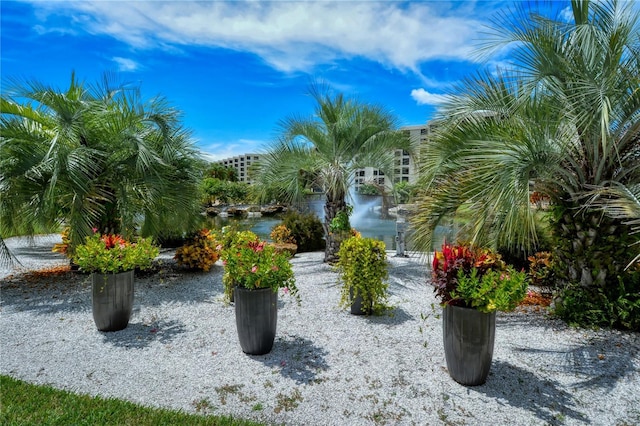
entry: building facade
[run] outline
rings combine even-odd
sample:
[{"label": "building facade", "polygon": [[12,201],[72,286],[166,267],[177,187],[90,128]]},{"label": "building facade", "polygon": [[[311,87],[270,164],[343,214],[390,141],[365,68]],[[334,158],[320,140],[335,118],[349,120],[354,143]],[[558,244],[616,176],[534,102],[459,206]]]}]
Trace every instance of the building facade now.
[{"label": "building facade", "polygon": [[[411,157],[407,151],[401,150],[394,150],[394,168],[392,176],[385,176],[382,171],[369,167],[355,171],[354,183],[357,190],[363,185],[372,184],[378,186],[383,186],[390,191],[395,183],[406,182],[413,185],[417,182],[419,171],[415,159]],[[434,123],[426,123],[421,125],[404,126],[399,129],[411,139],[413,146],[420,146],[424,143],[428,142],[430,136],[435,129]]]},{"label": "building facade", "polygon": [[[384,186],[390,191],[395,183],[406,182],[410,184],[415,184],[417,180],[419,171],[415,159],[410,156],[409,153],[403,150],[395,150],[394,170],[392,176],[387,176],[380,170],[369,167],[356,170],[354,178],[354,185],[357,190],[363,185],[372,184],[378,186]],[[260,157],[259,154],[250,153],[221,160],[216,163],[232,168],[237,172],[238,180],[250,184],[253,182],[249,172],[250,167],[259,161]],[[414,146],[419,146],[428,141],[435,128],[434,123],[426,123],[421,125],[404,126],[399,129],[411,139]]]},{"label": "building facade", "polygon": [[250,184],[253,183],[249,171],[250,167],[255,164],[259,161],[259,155],[257,154],[250,153],[242,155],[229,158],[222,160],[216,162],[219,164],[221,164],[227,167],[232,168],[236,171],[238,177],[238,181],[243,182]]}]

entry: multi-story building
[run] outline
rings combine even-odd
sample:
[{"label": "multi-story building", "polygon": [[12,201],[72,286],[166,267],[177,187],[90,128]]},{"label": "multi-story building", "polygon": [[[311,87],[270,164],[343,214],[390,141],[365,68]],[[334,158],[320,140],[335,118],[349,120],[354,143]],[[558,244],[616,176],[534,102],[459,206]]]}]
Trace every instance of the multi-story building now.
[{"label": "multi-story building", "polygon": [[245,182],[251,185],[252,181],[249,173],[249,169],[251,165],[257,163],[259,160],[259,155],[257,154],[250,153],[221,160],[216,163],[218,163],[236,170],[239,182]]},{"label": "multi-story building", "polygon": [[[394,184],[401,182],[416,183],[418,176],[418,169],[415,158],[411,157],[407,151],[401,150],[394,150],[394,168],[392,177],[385,176],[382,171],[369,167],[355,171],[354,181],[356,189],[365,184],[383,185],[388,189],[392,188]],[[430,135],[436,127],[431,122],[420,125],[404,126],[399,129],[407,135],[415,146],[419,146],[428,141]]]},{"label": "multi-story building", "polygon": [[[395,155],[393,175],[388,177],[380,170],[375,169],[371,167],[360,169],[355,172],[354,181],[356,189],[365,184],[371,184],[384,186],[388,189],[392,188],[394,184],[401,182],[407,182],[412,185],[417,181],[418,175],[418,168],[415,159],[409,155],[409,153],[403,150],[395,150],[394,155]],[[249,171],[250,166],[258,162],[260,155],[251,153],[233,157],[218,161],[218,163],[236,170],[239,182],[253,183]],[[431,122],[420,125],[405,126],[399,129],[404,132],[417,147],[428,140],[435,127]]]}]

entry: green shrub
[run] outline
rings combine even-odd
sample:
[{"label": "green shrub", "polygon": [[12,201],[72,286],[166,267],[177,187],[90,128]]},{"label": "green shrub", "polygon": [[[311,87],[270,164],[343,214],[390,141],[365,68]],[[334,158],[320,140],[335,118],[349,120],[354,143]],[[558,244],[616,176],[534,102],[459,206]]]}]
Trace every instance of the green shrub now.
[{"label": "green shrub", "polygon": [[608,327],[640,331],[640,271],[636,271],[623,277],[618,276],[618,285],[614,286],[588,288],[577,285],[569,285],[559,292],[554,305],[554,313],[571,325],[598,327]]},{"label": "green shrub", "polygon": [[91,236],[87,237],[85,243],[76,247],[72,260],[85,272],[106,274],[111,273],[118,273],[135,269],[142,270],[150,268],[154,259],[159,253],[158,247],[154,245],[150,238],[139,238],[133,241],[126,240],[119,235],[95,233]]},{"label": "green shrub", "polygon": [[375,196],[380,195],[380,191],[376,185],[368,184],[362,184],[358,189],[358,193],[362,195],[364,195]]},{"label": "green shrub", "polygon": [[302,213],[295,211],[290,211],[283,217],[283,225],[289,229],[298,246],[298,252],[307,252],[324,250],[325,246],[323,224],[314,213]]},{"label": "green shrub", "polygon": [[536,252],[533,256],[528,256],[529,263],[528,274],[532,285],[533,285],[542,289],[548,293],[552,293],[556,288],[556,283],[553,271],[553,257],[551,252],[547,251]]},{"label": "green shrub", "polygon": [[177,249],[174,258],[179,265],[192,269],[207,271],[216,263],[220,256],[221,245],[216,239],[216,234],[207,229],[203,229],[190,235],[185,244]]},{"label": "green shrub", "polygon": [[284,224],[280,224],[273,227],[271,231],[270,236],[271,240],[275,243],[289,243],[296,244],[295,239],[288,228]]},{"label": "green shrub", "polygon": [[345,210],[338,211],[334,217],[329,225],[329,231],[333,233],[348,232],[352,229],[350,224],[349,217],[352,214],[353,208],[352,206],[348,205]]},{"label": "green shrub", "polygon": [[388,308],[387,304],[388,294],[388,285],[385,281],[388,277],[388,267],[384,242],[371,238],[363,238],[359,236],[354,236],[343,241],[338,252],[338,260],[336,267],[340,272],[339,279],[343,283],[340,303],[341,307],[350,307],[354,298],[360,296],[362,300],[362,309],[367,314],[379,314]]}]

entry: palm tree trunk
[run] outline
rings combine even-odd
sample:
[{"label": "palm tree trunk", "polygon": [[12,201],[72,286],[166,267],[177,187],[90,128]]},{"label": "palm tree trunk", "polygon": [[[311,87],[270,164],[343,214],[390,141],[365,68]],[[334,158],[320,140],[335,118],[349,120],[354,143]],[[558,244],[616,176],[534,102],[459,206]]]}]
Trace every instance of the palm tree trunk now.
[{"label": "palm tree trunk", "polygon": [[325,234],[326,245],[324,262],[332,264],[338,260],[337,253],[338,253],[343,236],[336,233],[331,233],[329,226],[338,213],[338,212],[347,210],[347,205],[343,197],[342,199],[334,200],[327,199],[324,207],[325,219],[323,223],[323,226]]},{"label": "palm tree trunk", "polygon": [[604,287],[618,284],[618,276],[624,274],[624,270],[631,258],[628,248],[628,244],[638,241],[638,236],[631,233],[629,226],[623,224],[620,220],[612,219],[596,212],[574,214],[574,210],[569,209],[557,213],[555,220],[552,224],[556,238],[556,248],[553,253],[557,260],[556,273],[564,284],[579,285],[584,288]]}]

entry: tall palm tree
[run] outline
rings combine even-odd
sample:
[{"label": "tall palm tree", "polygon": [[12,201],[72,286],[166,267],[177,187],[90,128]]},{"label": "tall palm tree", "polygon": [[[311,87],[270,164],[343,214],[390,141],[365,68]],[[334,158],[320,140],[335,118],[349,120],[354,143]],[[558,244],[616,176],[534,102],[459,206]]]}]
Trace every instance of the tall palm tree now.
[{"label": "tall palm tree", "polygon": [[391,176],[395,149],[411,150],[409,139],[397,130],[396,118],[381,106],[364,103],[339,93],[334,96],[326,85],[312,84],[309,91],[316,103],[315,115],[311,117],[293,116],[280,121],[281,136],[272,148],[261,157],[256,179],[266,188],[279,192],[278,196],[287,202],[303,199],[305,189],[311,186],[320,188],[325,193],[324,228],[326,241],[325,262],[335,262],[340,241],[328,230],[332,220],[341,212],[348,213],[347,194],[356,169],[369,166],[381,169],[387,176]]},{"label": "tall palm tree", "polygon": [[78,81],[72,73],[69,89],[62,91],[35,81],[11,80],[1,97],[0,176],[0,234],[5,235],[33,233],[36,225],[46,228],[62,224],[70,227],[72,244],[77,244],[95,228],[103,232],[116,232],[129,235],[139,231],[145,235],[160,236],[169,229],[181,229],[192,224],[197,216],[197,155],[187,132],[181,125],[181,114],[160,97],[145,101],[141,100],[139,88],[114,83],[113,78],[107,74],[97,85],[90,86]]},{"label": "tall palm tree", "polygon": [[[514,68],[497,75],[486,73],[469,78],[453,92],[450,100],[439,112],[440,134],[424,148],[421,209],[414,221],[422,248],[430,248],[434,227],[462,206],[473,212],[470,237],[474,242],[534,251],[538,242],[535,213],[529,197],[534,190],[549,197],[553,212],[551,227],[555,236],[554,254],[558,264],[558,273],[566,288],[567,312],[586,309],[583,303],[594,303],[601,316],[586,321],[617,323],[605,311],[617,310],[610,305],[620,292],[627,295],[639,282],[632,271],[623,272],[633,257],[629,248],[639,240],[640,236],[631,232],[630,224],[616,212],[616,204],[606,201],[613,196],[606,188],[636,188],[640,180],[640,38],[638,14],[631,3],[575,1],[571,2],[573,14],[572,22],[546,18],[538,14],[517,13],[515,21],[507,12],[495,19],[493,37],[487,44],[494,48],[507,46],[513,49]],[[627,286],[620,291],[620,282]]]}]

